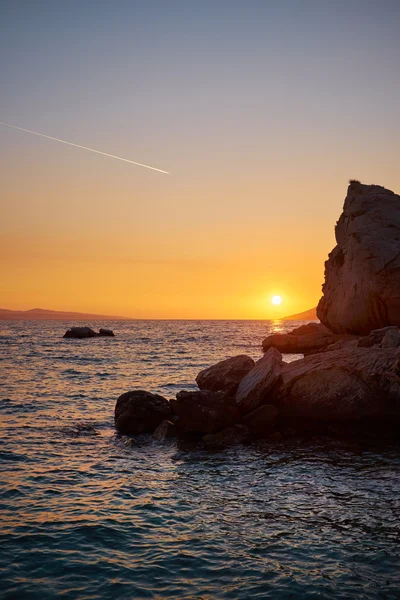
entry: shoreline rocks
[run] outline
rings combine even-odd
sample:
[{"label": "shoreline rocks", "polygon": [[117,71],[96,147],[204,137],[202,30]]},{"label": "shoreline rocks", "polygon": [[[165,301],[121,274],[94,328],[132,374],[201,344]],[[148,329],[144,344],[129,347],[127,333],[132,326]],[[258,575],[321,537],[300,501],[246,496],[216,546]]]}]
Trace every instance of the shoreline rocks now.
[{"label": "shoreline rocks", "polygon": [[[336,226],[337,245],[330,254],[325,266],[325,281],[317,312],[321,323],[311,322],[284,334],[269,335],[262,344],[265,355],[256,363],[245,354],[229,358],[200,371],[196,378],[200,391],[179,391],[175,399],[168,401],[163,397],[143,391],[129,392],[118,399],[115,410],[115,422],[118,432],[130,434],[149,432],[160,442],[170,435],[187,436],[202,440],[204,447],[212,449],[264,439],[270,444],[294,436],[330,436],[344,438],[368,435],[400,437],[400,196],[380,186],[367,186],[351,180],[341,217]],[[304,358],[288,363],[283,362],[281,353],[304,354]],[[99,335],[88,328],[73,328],[69,331],[89,329],[87,338]]]}]

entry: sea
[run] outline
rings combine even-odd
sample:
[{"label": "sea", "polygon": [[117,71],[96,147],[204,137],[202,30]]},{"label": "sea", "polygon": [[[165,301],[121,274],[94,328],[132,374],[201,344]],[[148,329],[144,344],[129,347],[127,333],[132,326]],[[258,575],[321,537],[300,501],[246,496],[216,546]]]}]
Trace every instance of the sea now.
[{"label": "sea", "polygon": [[201,369],[227,357],[245,353],[256,359],[262,357],[261,342],[268,333],[285,331],[301,323],[275,321],[140,321],[88,322],[93,328],[108,327],[115,331],[115,338],[72,340],[62,337],[67,328],[78,323],[54,321],[0,322],[0,598],[5,599],[182,599],[201,600],[224,599],[400,599],[400,449],[387,443],[368,446],[318,438],[306,440],[287,439],[273,444],[262,442],[211,452],[172,440],[161,443],[146,435],[132,440],[115,432],[113,419],[116,399],[127,390],[145,389],[172,399],[180,389],[196,390],[195,377]]}]

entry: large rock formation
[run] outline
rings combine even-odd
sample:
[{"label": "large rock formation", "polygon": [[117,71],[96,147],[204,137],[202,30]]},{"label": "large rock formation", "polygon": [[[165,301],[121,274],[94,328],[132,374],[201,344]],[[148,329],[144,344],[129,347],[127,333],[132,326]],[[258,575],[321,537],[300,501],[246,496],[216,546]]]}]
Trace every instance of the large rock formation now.
[{"label": "large rock formation", "polygon": [[325,266],[325,282],[323,286],[323,295],[317,309],[318,318],[334,333],[368,334],[372,330],[391,325],[400,325],[400,196],[382,187],[374,185],[363,185],[356,181],[351,181],[349,187],[343,210],[335,229],[337,245],[330,254]]},{"label": "large rock formation", "polygon": [[312,355],[291,363],[286,364],[282,370],[279,387],[274,390],[272,401],[276,404],[281,418],[301,418],[313,421],[342,421],[373,420],[374,423],[380,420],[400,422],[400,377],[396,370],[400,354],[398,349],[388,348],[352,348]]}]

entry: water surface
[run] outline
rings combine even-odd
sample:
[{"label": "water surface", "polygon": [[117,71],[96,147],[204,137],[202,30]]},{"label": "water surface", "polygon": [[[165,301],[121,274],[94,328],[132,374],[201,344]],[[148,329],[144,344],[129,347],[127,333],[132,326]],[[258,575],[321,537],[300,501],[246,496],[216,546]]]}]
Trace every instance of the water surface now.
[{"label": "water surface", "polygon": [[[398,448],[388,445],[368,448],[318,440],[306,444],[289,440],[271,447],[262,443],[211,453],[170,443],[160,444],[145,436],[129,447],[127,437],[115,435],[112,415],[117,397],[129,389],[148,389],[172,398],[179,389],[195,389],[194,378],[200,369],[226,357],[245,352],[256,359],[261,356],[260,342],[269,332],[294,326],[264,321],[138,321],[130,322],[90,323],[94,328],[107,325],[114,329],[118,337],[87,340],[63,340],[62,335],[71,322],[0,322],[1,393],[0,496],[0,594],[2,598],[186,598],[190,599],[317,598],[400,599],[400,488]],[[92,424],[98,435],[80,434],[76,424],[82,422]]]}]

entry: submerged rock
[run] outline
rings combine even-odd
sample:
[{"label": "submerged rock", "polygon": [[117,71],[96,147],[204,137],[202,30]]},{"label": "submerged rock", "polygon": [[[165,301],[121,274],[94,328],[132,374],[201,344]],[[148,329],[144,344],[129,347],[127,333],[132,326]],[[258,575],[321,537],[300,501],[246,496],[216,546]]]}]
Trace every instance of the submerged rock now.
[{"label": "submerged rock", "polygon": [[317,314],[322,323],[335,333],[367,334],[372,330],[391,325],[400,326],[400,196],[385,188],[375,185],[363,185],[356,181],[350,181],[342,213],[336,226],[335,232],[337,244],[330,254],[325,266],[325,282],[323,286],[323,295],[318,305]]},{"label": "submerged rock", "polygon": [[240,414],[233,398],[229,397],[223,391],[215,392],[207,390],[199,391],[179,391],[175,399],[170,402],[173,413],[178,416],[176,424],[179,431],[184,432],[212,433],[231,425],[240,420]]},{"label": "submerged rock", "polygon": [[221,449],[229,446],[241,444],[247,441],[249,437],[249,431],[247,427],[241,424],[238,424],[228,427],[217,433],[205,435],[203,438],[204,445],[208,448],[213,449]]},{"label": "submerged rock", "polygon": [[141,433],[152,432],[159,426],[162,421],[167,420],[171,417],[171,412],[170,403],[162,396],[141,390],[125,392],[118,399],[115,408],[115,426],[118,431],[123,434],[137,434]]},{"label": "submerged rock", "polygon": [[254,360],[245,355],[239,355],[219,362],[201,371],[196,378],[196,383],[201,390],[224,391],[230,395],[234,395],[242,378],[255,366]]},{"label": "submerged rock", "polygon": [[66,332],[63,337],[66,338],[82,339],[87,338],[97,337],[98,334],[92,329],[89,327],[73,327],[66,331]]},{"label": "submerged rock", "polygon": [[241,414],[245,414],[254,410],[262,404],[266,403],[268,394],[279,378],[282,367],[282,356],[280,352],[274,348],[270,348],[260,360],[256,363],[254,367],[242,380],[239,385],[236,395],[236,402]]},{"label": "submerged rock", "polygon": [[280,384],[274,391],[274,401],[281,417],[304,418],[312,421],[359,420],[400,420],[400,379],[396,374],[396,362],[399,357],[399,351],[395,349],[371,348],[345,348],[340,350],[308,356],[301,360],[286,364],[282,370]]}]

